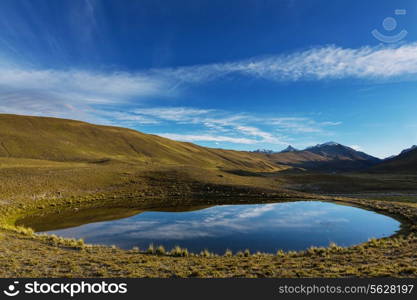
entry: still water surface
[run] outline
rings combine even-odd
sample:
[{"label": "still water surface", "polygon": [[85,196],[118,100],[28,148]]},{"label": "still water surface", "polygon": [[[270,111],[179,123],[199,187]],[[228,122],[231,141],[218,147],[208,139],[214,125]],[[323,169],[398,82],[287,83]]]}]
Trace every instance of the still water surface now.
[{"label": "still water surface", "polygon": [[[193,252],[198,252],[204,249],[221,254],[227,249],[234,251],[249,249],[253,252],[258,251],[274,253],[277,249],[290,250],[299,250],[308,248],[312,246],[327,246],[331,241],[344,247],[364,242],[373,237],[378,238],[394,234],[400,227],[400,223],[392,218],[370,211],[354,207],[325,202],[313,201],[301,201],[269,204],[249,205],[224,205],[205,208],[199,206],[196,210],[163,212],[153,211],[132,211],[133,216],[125,217],[130,214],[125,211],[123,218],[114,220],[97,222],[81,225],[77,223],[77,214],[71,216],[71,220],[65,220],[65,215],[57,218],[68,225],[49,224],[52,228],[45,227],[41,231],[66,237],[83,238],[87,243],[113,245],[128,249],[137,246],[144,250],[150,244],[163,245],[168,249],[177,245],[184,247]],[[80,224],[85,223],[86,216],[94,217],[94,214],[104,213],[96,210],[80,211]],[[66,229],[56,229],[69,226],[74,226]]]}]

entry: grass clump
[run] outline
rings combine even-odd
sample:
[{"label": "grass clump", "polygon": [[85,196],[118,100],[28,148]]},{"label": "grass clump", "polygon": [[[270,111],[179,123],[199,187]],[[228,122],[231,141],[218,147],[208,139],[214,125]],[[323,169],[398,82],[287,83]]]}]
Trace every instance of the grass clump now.
[{"label": "grass clump", "polygon": [[146,251],[147,254],[154,254],[156,250],[155,251],[155,246],[152,244],[151,243]]},{"label": "grass clump", "polygon": [[159,246],[155,249],[155,253],[158,255],[165,255],[166,253],[166,252],[165,248],[161,245]]},{"label": "grass clump", "polygon": [[210,252],[206,249],[204,249],[204,250],[200,252],[200,256],[203,257],[211,257],[215,256],[214,254]]},{"label": "grass clump", "polygon": [[58,236],[54,234],[50,235],[43,234],[38,236],[49,244],[56,247],[66,247],[76,249],[83,249],[87,246],[86,245],[83,239],[78,239],[66,238]]},{"label": "grass clump", "polygon": [[[320,247],[315,247],[313,246],[309,248],[305,251],[305,254],[308,256],[312,256],[317,255],[321,256],[325,254],[326,254],[326,248]],[[341,248],[342,247],[335,246],[332,247],[336,247],[336,249]]]},{"label": "grass clump", "polygon": [[225,257],[232,257],[233,256],[233,252],[229,249],[227,249],[224,254]]},{"label": "grass clump", "polygon": [[370,238],[368,242],[371,247],[376,247],[380,244],[378,240],[374,238]]},{"label": "grass clump", "polygon": [[81,239],[76,240],[76,246],[82,248],[86,245],[85,244],[84,240],[80,238]]},{"label": "grass clump", "polygon": [[177,257],[185,257],[189,256],[189,253],[187,249],[186,248],[182,248],[178,246],[176,246],[168,253],[172,256]]},{"label": "grass clump", "polygon": [[330,246],[328,247],[331,252],[339,252],[343,251],[344,248],[340,246],[339,247],[336,243],[332,242],[328,245]]}]

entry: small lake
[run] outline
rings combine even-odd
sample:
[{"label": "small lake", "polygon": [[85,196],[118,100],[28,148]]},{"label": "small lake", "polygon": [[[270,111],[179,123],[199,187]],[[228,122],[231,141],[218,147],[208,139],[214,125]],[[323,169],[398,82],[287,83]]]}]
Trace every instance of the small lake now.
[{"label": "small lake", "polygon": [[228,248],[235,252],[239,250],[250,249],[252,253],[257,251],[275,253],[277,249],[290,250],[300,250],[315,246],[328,246],[331,241],[344,247],[364,242],[371,238],[378,238],[390,236],[400,229],[400,223],[393,218],[370,211],[350,206],[318,201],[299,201],[268,204],[250,205],[229,205],[189,208],[184,212],[180,207],[174,211],[120,211],[109,216],[110,211],[102,211],[95,209],[80,211],[69,216],[55,215],[56,220],[45,226],[46,220],[38,219],[38,225],[27,224],[36,230],[65,237],[82,238],[88,243],[114,245],[127,249],[137,246],[145,250],[149,244],[164,245],[167,250],[178,245],[192,252],[199,252],[205,249],[222,255]]}]

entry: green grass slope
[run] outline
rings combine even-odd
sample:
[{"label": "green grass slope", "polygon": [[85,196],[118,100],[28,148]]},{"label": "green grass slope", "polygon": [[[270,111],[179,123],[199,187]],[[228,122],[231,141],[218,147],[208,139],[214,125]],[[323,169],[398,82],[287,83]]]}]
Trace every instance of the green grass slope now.
[{"label": "green grass slope", "polygon": [[24,116],[0,114],[0,157],[50,160],[54,161],[79,162],[104,162],[108,160],[133,161],[153,163],[189,165],[212,168],[248,169],[263,171],[275,171],[282,168],[262,156],[253,153],[207,148],[188,143],[174,141],[154,135],[145,134],[134,130],[116,127],[95,125],[78,121],[44,117]]}]

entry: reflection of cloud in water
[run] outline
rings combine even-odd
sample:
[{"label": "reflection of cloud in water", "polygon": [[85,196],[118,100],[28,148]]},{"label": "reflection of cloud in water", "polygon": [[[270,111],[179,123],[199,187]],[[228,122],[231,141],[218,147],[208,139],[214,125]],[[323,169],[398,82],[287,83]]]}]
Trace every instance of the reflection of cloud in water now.
[{"label": "reflection of cloud in water", "polygon": [[276,206],[276,204],[267,204],[260,206],[253,208],[252,208],[245,210],[237,215],[237,218],[251,218],[258,217],[265,213],[266,212],[273,210]]},{"label": "reflection of cloud in water", "polygon": [[69,237],[84,238],[87,242],[96,243],[114,244],[127,248],[140,244],[145,245],[151,243],[162,244],[169,247],[177,244],[197,251],[206,248],[217,253],[222,253],[227,247],[235,251],[247,248],[256,251],[274,252],[278,249],[295,250],[308,248],[312,245],[319,246],[326,246],[331,241],[344,245],[351,245],[365,241],[371,237],[379,237],[391,234],[399,228],[399,223],[391,218],[358,208],[323,202],[302,202],[294,202],[258,205],[229,205],[212,207],[197,211],[177,212],[160,212],[150,211],[124,219],[112,221],[87,224],[78,227],[50,232]]},{"label": "reflection of cloud in water", "polygon": [[150,231],[133,231],[127,234],[129,237],[134,238],[152,239],[181,240],[193,238],[211,237],[218,236],[220,232],[211,231],[205,230],[202,228],[195,226],[195,224],[171,224],[167,225],[163,225]]},{"label": "reflection of cloud in water", "polygon": [[[90,235],[101,236],[118,235],[131,238],[138,239],[180,240],[207,237],[219,237],[239,233],[246,233],[264,229],[272,229],[276,230],[294,228],[299,229],[333,225],[337,223],[349,222],[347,219],[337,218],[323,218],[332,210],[327,207],[324,209],[318,205],[312,209],[305,210],[304,206],[291,204],[290,209],[287,203],[276,204],[232,206],[221,206],[209,208],[201,211],[183,213],[179,214],[162,212],[157,213],[153,212],[151,216],[146,213],[119,221],[90,224],[78,228],[78,235],[84,235],[87,239]],[[142,220],[152,216],[152,220]]]}]

